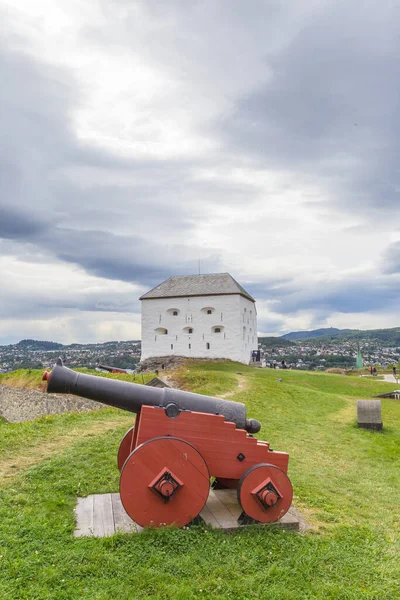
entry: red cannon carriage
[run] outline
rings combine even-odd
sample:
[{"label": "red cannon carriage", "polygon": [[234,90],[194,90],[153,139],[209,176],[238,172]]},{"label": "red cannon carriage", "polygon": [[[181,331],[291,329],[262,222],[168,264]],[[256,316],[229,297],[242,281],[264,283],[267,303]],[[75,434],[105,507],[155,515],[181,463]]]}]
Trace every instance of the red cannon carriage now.
[{"label": "red cannon carriage", "polygon": [[213,487],[235,488],[242,511],[241,522],[254,521],[265,523],[277,521],[287,512],[291,504],[293,492],[287,473],[289,457],[287,453],[273,451],[268,443],[257,439],[251,434],[259,432],[260,424],[254,419],[246,419],[246,406],[240,403],[168,388],[161,389],[77,373],[64,367],[60,358],[51,373],[44,373],[48,393],[64,393],[77,395],[136,413],[135,425],[124,436],[118,451],[118,466],[120,470],[120,493],[123,506],[130,517],[141,526],[186,525],[196,518],[205,506],[209,494],[210,478],[215,478]]}]

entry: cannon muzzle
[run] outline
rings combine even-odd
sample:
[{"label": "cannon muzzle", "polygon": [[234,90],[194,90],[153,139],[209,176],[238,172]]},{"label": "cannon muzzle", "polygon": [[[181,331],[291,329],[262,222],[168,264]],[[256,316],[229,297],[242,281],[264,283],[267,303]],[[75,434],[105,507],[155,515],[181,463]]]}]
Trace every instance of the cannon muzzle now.
[{"label": "cannon muzzle", "polygon": [[55,393],[72,394],[96,401],[138,414],[143,406],[163,407],[170,416],[177,416],[180,411],[192,411],[212,414],[223,415],[227,421],[235,423],[238,428],[244,429],[249,433],[257,433],[261,427],[260,423],[254,419],[246,419],[246,408],[244,404],[217,398],[169,388],[160,389],[143,385],[79,373],[63,366],[62,360],[58,359],[50,374],[46,372],[42,378],[48,382],[47,393]]}]

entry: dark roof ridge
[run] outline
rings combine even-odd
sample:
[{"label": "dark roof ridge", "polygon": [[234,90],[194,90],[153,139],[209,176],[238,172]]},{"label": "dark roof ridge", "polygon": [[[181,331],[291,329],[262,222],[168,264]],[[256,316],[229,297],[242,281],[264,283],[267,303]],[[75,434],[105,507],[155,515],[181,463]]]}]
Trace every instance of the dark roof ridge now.
[{"label": "dark roof ridge", "polygon": [[172,276],[159,284],[140,297],[140,300],[144,299],[182,297],[187,296],[228,295],[238,294],[254,302],[254,298],[227,272],[221,273],[199,274],[194,275]]}]

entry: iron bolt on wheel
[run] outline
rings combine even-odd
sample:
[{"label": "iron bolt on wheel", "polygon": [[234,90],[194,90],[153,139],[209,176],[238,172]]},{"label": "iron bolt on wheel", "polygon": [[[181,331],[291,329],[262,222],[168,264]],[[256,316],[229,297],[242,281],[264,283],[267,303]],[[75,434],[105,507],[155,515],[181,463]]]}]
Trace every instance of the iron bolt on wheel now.
[{"label": "iron bolt on wheel", "polygon": [[174,524],[179,527],[185,526],[201,512],[208,498],[210,482],[209,472],[206,463],[200,453],[189,443],[178,438],[166,436],[153,439],[143,443],[130,454],[122,468],[120,480],[120,492],[122,504],[130,517],[141,526],[158,526]]},{"label": "iron bolt on wheel", "polygon": [[265,463],[260,463],[248,469],[243,475],[239,482],[237,495],[240,504],[246,515],[257,521],[264,523],[275,522],[284,516],[290,507],[292,501],[293,491],[291,483],[285,472],[273,465]]},{"label": "iron bolt on wheel", "polygon": [[123,438],[121,442],[118,450],[117,461],[119,471],[121,472],[123,466],[131,451],[132,442],[134,433],[134,427],[132,426],[126,433]]}]

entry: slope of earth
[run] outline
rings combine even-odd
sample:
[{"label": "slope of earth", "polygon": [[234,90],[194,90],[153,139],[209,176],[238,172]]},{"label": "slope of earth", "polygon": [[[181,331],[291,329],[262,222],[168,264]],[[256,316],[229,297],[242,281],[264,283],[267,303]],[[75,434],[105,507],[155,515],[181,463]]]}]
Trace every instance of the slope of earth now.
[{"label": "slope of earth", "polygon": [[[118,490],[118,472],[114,463],[119,441],[132,419],[125,412],[108,409],[85,415],[62,415],[20,425],[0,424],[0,461],[7,462],[7,469],[0,469],[0,515],[2,526],[0,541],[0,597],[6,599],[144,599],[234,599],[268,598],[272,600],[343,599],[393,600],[400,597],[399,534],[400,476],[399,471],[400,401],[382,399],[384,430],[378,433],[357,429],[355,421],[356,400],[395,388],[386,382],[328,374],[254,369],[231,363],[200,364],[184,366],[174,377],[181,387],[212,395],[229,393],[229,398],[247,403],[249,417],[259,418],[263,425],[259,438],[268,440],[274,449],[290,452],[289,474],[295,489],[295,504],[313,528],[302,534],[256,526],[229,535],[204,528],[149,530],[140,535],[119,534],[105,539],[73,538],[74,521],[73,510],[77,496]],[[10,471],[12,461],[17,467]]]},{"label": "slope of earth", "polygon": [[[46,390],[46,383],[42,381],[44,369],[19,369],[5,373],[0,374],[0,385],[4,385],[10,387],[17,387],[23,389],[33,389]],[[137,383],[144,384],[152,378],[154,377],[154,374],[141,374],[113,373],[96,371],[84,368],[76,368],[75,371],[86,374],[102,377]]]}]

